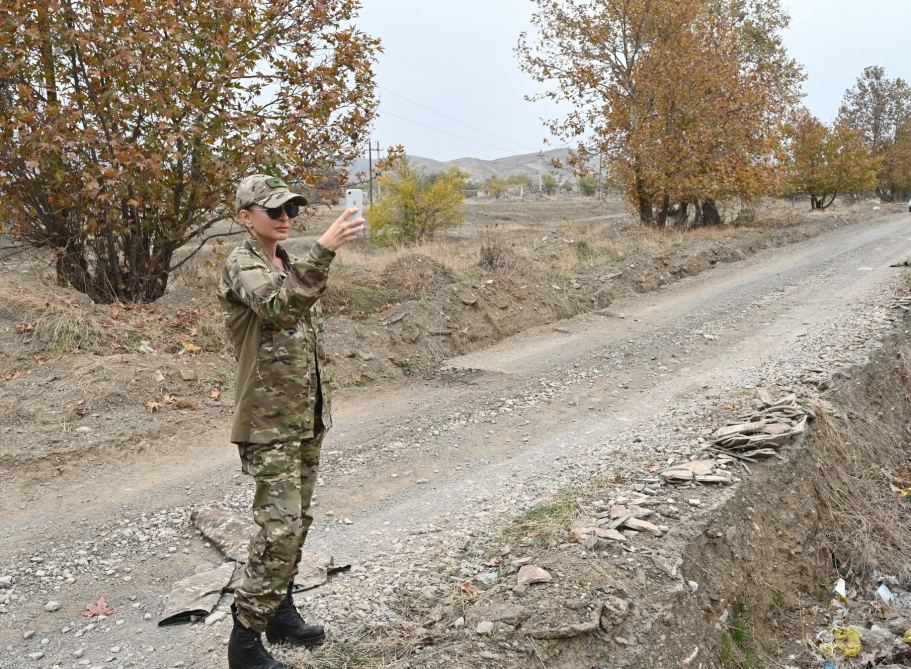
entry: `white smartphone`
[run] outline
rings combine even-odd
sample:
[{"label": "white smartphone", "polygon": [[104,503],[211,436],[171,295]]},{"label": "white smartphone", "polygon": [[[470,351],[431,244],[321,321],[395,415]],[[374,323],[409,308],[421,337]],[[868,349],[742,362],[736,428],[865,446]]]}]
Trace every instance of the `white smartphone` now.
[{"label": "white smartphone", "polygon": [[361,189],[347,189],[345,205],[346,209],[357,208],[357,213],[351,218],[356,218],[363,217],[364,211],[364,191]]}]

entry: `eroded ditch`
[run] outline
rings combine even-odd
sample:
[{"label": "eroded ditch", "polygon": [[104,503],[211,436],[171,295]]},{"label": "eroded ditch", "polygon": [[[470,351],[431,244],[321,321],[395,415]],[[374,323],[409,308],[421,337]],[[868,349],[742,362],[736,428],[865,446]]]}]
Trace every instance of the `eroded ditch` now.
[{"label": "eroded ditch", "polygon": [[[489,561],[510,583],[524,564],[542,565],[554,578],[544,586],[498,588],[472,593],[472,584],[463,585],[463,600],[437,616],[430,628],[446,628],[430,635],[417,666],[588,668],[761,667],[828,668],[911,666],[911,346],[904,331],[891,337],[864,365],[826,380],[824,394],[809,385],[795,390],[816,416],[808,433],[780,450],[782,458],[731,466],[736,484],[725,488],[662,486],[655,495],[655,522],[675,524],[675,531],[621,545],[584,548],[567,537],[573,508],[613,504],[634,479],[608,478],[581,495],[575,492],[545,508],[530,523],[551,524],[549,539],[519,538],[508,550],[491,544]],[[832,591],[839,578],[845,580],[844,598]]]}]

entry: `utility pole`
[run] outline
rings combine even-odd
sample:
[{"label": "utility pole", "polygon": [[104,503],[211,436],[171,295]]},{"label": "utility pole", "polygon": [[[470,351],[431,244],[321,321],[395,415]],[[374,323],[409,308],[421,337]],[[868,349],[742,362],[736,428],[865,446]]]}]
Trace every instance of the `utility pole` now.
[{"label": "utility pole", "polygon": [[372,150],[372,143],[368,138],[368,171],[369,193],[369,204],[373,205],[373,173]]},{"label": "utility pole", "polygon": [[[380,144],[377,140],[375,149],[376,151],[377,162],[379,163],[381,156]],[[380,195],[379,190],[379,182],[377,179],[376,195],[378,199]],[[373,202],[373,196],[372,179],[371,182],[371,192],[370,199],[371,205]]]}]

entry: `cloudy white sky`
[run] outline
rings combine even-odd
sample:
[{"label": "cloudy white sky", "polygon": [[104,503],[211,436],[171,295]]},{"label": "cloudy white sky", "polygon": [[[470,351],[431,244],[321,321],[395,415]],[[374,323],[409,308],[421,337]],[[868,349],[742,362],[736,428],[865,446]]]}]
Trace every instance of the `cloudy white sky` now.
[{"label": "cloudy white sky", "polygon": [[[488,159],[545,148],[543,141],[548,135],[539,119],[555,111],[545,103],[527,103],[522,96],[535,90],[535,84],[519,68],[513,50],[520,32],[527,28],[533,4],[528,0],[461,0],[455,3],[436,0],[364,0],[359,26],[382,39],[385,47],[376,69],[382,101],[373,137],[384,146],[402,142],[411,154],[444,160],[470,156]],[[867,64],[882,64],[891,75],[911,80],[911,0],[782,0],[793,21],[785,37],[789,50],[806,69],[806,103],[818,117],[828,121],[836,115],[842,94]],[[561,145],[553,139],[550,146]]]}]

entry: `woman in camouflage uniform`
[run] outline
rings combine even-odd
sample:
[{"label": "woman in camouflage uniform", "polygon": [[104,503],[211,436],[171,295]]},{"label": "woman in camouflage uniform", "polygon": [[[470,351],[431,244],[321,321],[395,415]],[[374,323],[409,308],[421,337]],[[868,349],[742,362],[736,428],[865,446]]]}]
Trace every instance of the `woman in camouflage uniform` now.
[{"label": "woman in camouflage uniform", "polygon": [[307,199],[290,191],[284,180],[264,175],[252,175],[240,181],[234,201],[239,220],[251,235],[229,255],[217,290],[234,340],[237,365],[234,417],[231,440],[238,445],[243,471],[255,478],[254,519],[259,528],[250,545],[243,583],[235,592],[234,625],[228,647],[229,669],[287,669],[267,652],[260,637],[264,630],[269,641],[311,646],[323,642],[325,635],[322,626],[305,624],[293,603],[291,592],[306,535],[312,521],[309,507],[315,483],[322,440],[331,423],[329,390],[319,364],[325,359],[321,338],[323,328],[318,299],[326,288],[330,264],[338,248],[355,238],[364,225],[363,218],[351,218],[357,210],[351,208],[338,218],[299,261],[278,244],[288,238],[291,222]]}]

